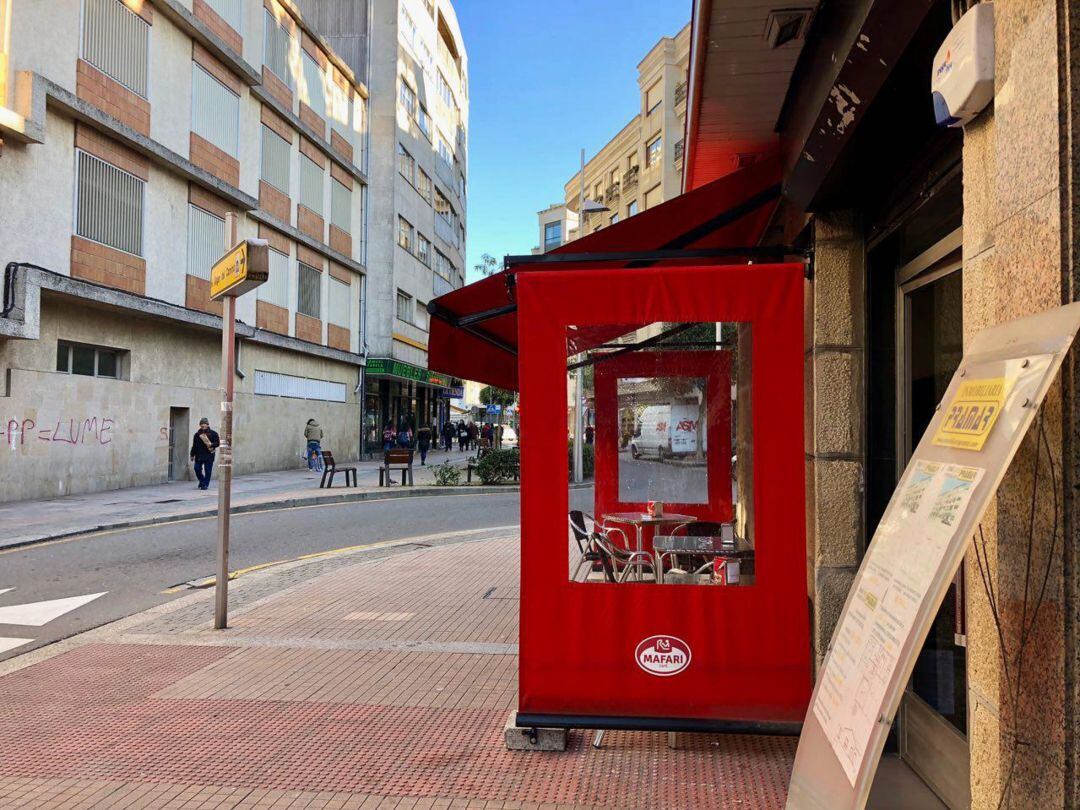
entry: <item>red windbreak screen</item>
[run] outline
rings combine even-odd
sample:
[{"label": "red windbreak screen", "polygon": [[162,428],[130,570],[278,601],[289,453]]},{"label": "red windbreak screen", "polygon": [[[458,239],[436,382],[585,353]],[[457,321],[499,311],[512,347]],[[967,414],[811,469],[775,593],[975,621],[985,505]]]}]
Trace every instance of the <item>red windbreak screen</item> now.
[{"label": "red windbreak screen", "polygon": [[[803,266],[789,264],[528,272],[518,276],[521,411],[522,520],[519,712],[531,715],[673,718],[797,723],[804,716],[812,685],[805,566],[802,332]],[[653,493],[667,493],[664,516],[686,509],[685,522],[716,521],[716,533],[737,532],[741,559],[702,560],[703,553],[670,554],[658,563],[648,540],[638,543],[633,522]],[[594,501],[589,490],[569,489],[568,440],[578,395],[597,451],[595,521],[620,529],[609,533],[611,572],[581,557],[567,522],[573,504],[587,512]],[[573,340],[585,330],[644,325],[612,342],[584,351]]]}]

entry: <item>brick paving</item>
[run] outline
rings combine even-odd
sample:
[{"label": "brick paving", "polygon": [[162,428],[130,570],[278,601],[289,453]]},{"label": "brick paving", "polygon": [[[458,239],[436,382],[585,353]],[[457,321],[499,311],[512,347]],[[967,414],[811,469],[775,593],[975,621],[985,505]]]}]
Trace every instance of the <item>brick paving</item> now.
[{"label": "brick paving", "polygon": [[[506,752],[501,728],[516,700],[517,538],[502,538],[441,546],[342,565],[234,610],[231,630],[216,635],[201,621],[181,627],[156,614],[112,637],[103,636],[0,678],[0,807],[679,807],[782,808],[796,741],[790,738],[684,735],[673,751],[662,734],[610,731],[601,750],[592,749],[583,733],[573,733],[566,753]],[[324,646],[328,640],[364,648]]]}]

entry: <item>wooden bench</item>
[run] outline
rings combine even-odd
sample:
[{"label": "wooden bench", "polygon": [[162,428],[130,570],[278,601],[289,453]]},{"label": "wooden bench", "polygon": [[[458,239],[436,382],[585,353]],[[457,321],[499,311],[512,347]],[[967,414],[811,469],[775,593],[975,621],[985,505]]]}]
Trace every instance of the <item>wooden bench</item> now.
[{"label": "wooden bench", "polygon": [[320,488],[332,488],[334,477],[336,473],[344,473],[346,487],[357,487],[357,467],[341,467],[336,464],[332,452],[325,450],[322,453],[324,469],[320,484]]},{"label": "wooden bench", "polygon": [[402,485],[413,486],[413,450],[406,448],[396,448],[385,451],[383,464],[379,468],[379,486],[389,486],[393,483],[391,473],[395,470],[402,470]]}]

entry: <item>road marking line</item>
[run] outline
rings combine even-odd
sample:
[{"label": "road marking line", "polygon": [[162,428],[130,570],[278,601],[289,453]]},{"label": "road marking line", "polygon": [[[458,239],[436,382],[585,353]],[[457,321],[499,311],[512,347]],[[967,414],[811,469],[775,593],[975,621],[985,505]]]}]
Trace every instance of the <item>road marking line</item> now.
[{"label": "road marking line", "polygon": [[42,626],[106,594],[107,591],[93,594],[0,607],[0,624],[27,626]]},{"label": "road marking line", "polygon": [[8,651],[25,644],[31,643],[34,639],[17,638],[7,637],[0,637],[0,654]]},{"label": "road marking line", "polygon": [[[485,527],[454,532],[431,534],[365,544],[361,544],[321,551],[263,563],[231,571],[227,577],[230,582],[243,575],[275,566],[361,550],[370,550],[397,546],[414,544],[433,539],[451,537],[482,532],[501,532],[519,528],[517,523],[501,526]],[[171,594],[190,589],[200,589],[212,587],[216,584],[216,575],[174,586],[162,591],[161,594]]]}]

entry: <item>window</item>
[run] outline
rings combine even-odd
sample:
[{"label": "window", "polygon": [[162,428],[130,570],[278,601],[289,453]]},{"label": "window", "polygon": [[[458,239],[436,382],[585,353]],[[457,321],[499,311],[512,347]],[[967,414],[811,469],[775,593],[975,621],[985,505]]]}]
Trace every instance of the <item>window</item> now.
[{"label": "window", "polygon": [[660,184],[658,184],[646,192],[644,199],[644,206],[646,210],[650,209],[662,202],[662,193]]},{"label": "window", "polygon": [[331,215],[330,220],[332,225],[347,233],[351,233],[352,205],[352,190],[336,180],[331,179]]},{"label": "window", "polygon": [[262,133],[261,178],[287,195],[289,191],[289,179],[291,143],[263,124]]},{"label": "window", "polygon": [[630,217],[636,215],[638,212],[638,205],[637,200],[632,200],[627,206],[627,216]]},{"label": "window", "polygon": [[426,265],[430,265],[431,243],[428,239],[421,234],[417,233],[417,237],[416,246],[417,244],[416,256],[420,261]]},{"label": "window", "polygon": [[318,62],[306,51],[302,51],[302,59],[303,75],[306,95],[302,93],[301,98],[316,114],[325,119],[326,115],[326,98],[325,75]]},{"label": "window", "polygon": [[268,265],[269,275],[268,281],[257,288],[257,299],[288,309],[290,265],[289,256],[271,248],[268,253],[269,259]]},{"label": "window", "polygon": [[544,250],[547,251],[559,247],[562,243],[562,225],[561,221],[552,222],[546,223],[544,227]]},{"label": "window", "polygon": [[323,181],[324,173],[322,168],[303,153],[300,157],[300,192],[299,199],[300,203],[319,216],[323,215]]},{"label": "window", "polygon": [[224,255],[226,247],[225,224],[224,220],[194,205],[189,205],[188,274],[204,279],[210,280],[210,272],[214,263]]},{"label": "window", "polygon": [[445,162],[448,167],[453,168],[454,158],[453,152],[445,138],[442,137],[440,133],[436,136],[438,156]]},{"label": "window", "polygon": [[296,376],[255,369],[255,395],[262,395],[345,403],[347,399],[347,387],[345,383]]},{"label": "window", "polygon": [[331,276],[328,280],[328,318],[330,323],[347,329],[351,327],[351,301],[352,293],[350,284]]},{"label": "window", "polygon": [[415,92],[406,82],[402,77],[400,88],[400,102],[410,118],[415,117],[416,103],[416,96]]},{"label": "window", "polygon": [[77,151],[76,228],[77,235],[135,255],[142,255],[144,181],[85,152]]},{"label": "window", "polygon": [[619,221],[619,215],[616,213],[611,215],[610,224],[614,225],[615,224]]},{"label": "window", "polygon": [[648,168],[659,163],[662,158],[662,135],[657,135],[654,139],[648,142],[646,146],[646,158],[645,163]]},{"label": "window", "polygon": [[239,97],[199,65],[192,62],[192,113],[191,128],[193,132],[199,135],[229,155],[236,157],[238,153],[239,121]]},{"label": "window", "polygon": [[398,147],[398,171],[411,185],[414,181],[415,169],[415,161],[411,154],[399,142]]},{"label": "window", "polygon": [[418,300],[415,303],[415,316],[414,323],[417,327],[426,331],[429,329],[427,306],[428,305]]},{"label": "window", "polygon": [[453,265],[447,256],[437,249],[435,249],[435,262],[434,267],[436,274],[447,280],[452,279],[454,272]]},{"label": "window", "polygon": [[412,225],[402,217],[399,216],[399,222],[397,242],[399,246],[412,253],[412,246],[414,239],[414,230]]},{"label": "window", "polygon": [[328,112],[331,125],[347,142],[352,143],[352,131],[350,125],[350,115],[352,107],[350,100],[348,87],[343,87],[336,81],[328,81],[330,95]]},{"label": "window", "polygon": [[317,319],[321,317],[321,271],[302,262],[298,262],[298,294],[297,313]]},{"label": "window", "polygon": [[433,187],[431,178],[422,169],[418,169],[417,176],[417,190],[427,203],[431,204],[432,198],[432,191]]},{"label": "window", "polygon": [[412,301],[412,297],[399,290],[397,293],[396,304],[396,315],[398,319],[408,323],[412,323],[412,314],[413,308]]},{"label": "window", "polygon": [[264,29],[263,60],[266,67],[291,89],[293,85],[292,75],[289,69],[289,57],[291,46],[291,37],[287,29],[280,25],[270,10],[265,10],[264,17]]},{"label": "window", "polygon": [[118,0],[85,0],[81,57],[101,71],[143,98],[148,98],[149,50],[149,26],[144,20]]},{"label": "window", "polygon": [[228,24],[238,33],[242,33],[242,14],[243,0],[207,0],[208,5]]},{"label": "window", "polygon": [[426,138],[430,140],[431,136],[430,125],[430,117],[423,104],[419,104],[417,108],[417,123],[419,128]]},{"label": "window", "polygon": [[62,341],[58,341],[56,370],[59,372],[84,376],[92,376],[118,379],[120,376],[121,354],[118,350]]},{"label": "window", "polygon": [[597,182],[595,185],[593,199],[596,201],[603,201],[603,187],[601,182]]},{"label": "window", "polygon": [[657,81],[647,90],[646,97],[646,114],[650,115],[659,108],[663,100],[662,82]]},{"label": "window", "polygon": [[437,92],[447,106],[452,109],[456,108],[454,96],[449,84],[440,69],[437,73],[436,82]]},{"label": "window", "polygon": [[457,218],[449,201],[438,188],[434,188],[435,200],[434,204],[435,211],[447,224],[454,226]]},{"label": "window", "polygon": [[619,185],[620,181],[620,175],[617,167],[610,171],[609,176],[609,186],[615,186]]}]

